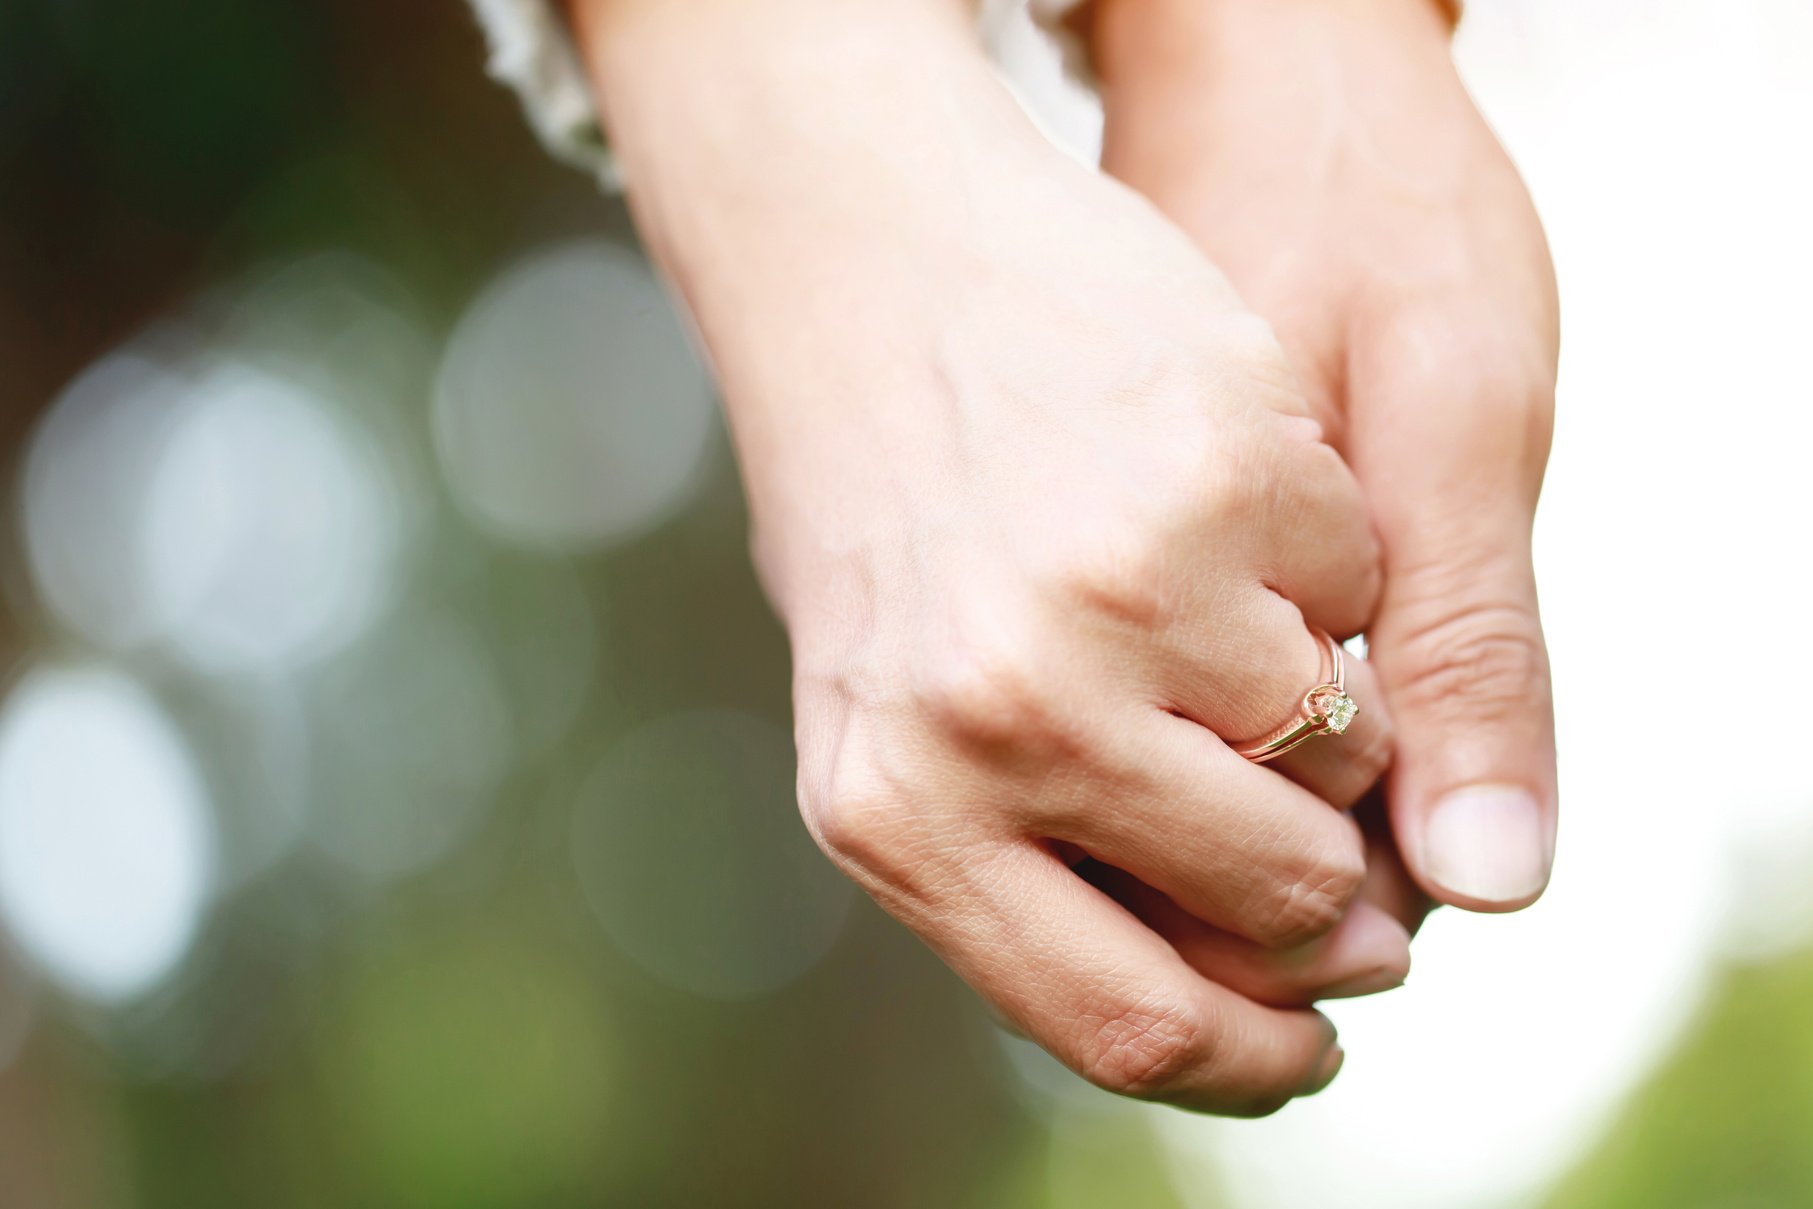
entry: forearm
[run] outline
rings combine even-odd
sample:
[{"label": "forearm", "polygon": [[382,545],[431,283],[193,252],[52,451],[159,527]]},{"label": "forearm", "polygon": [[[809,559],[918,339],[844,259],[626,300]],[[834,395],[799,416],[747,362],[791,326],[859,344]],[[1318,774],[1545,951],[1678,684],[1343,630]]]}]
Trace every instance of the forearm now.
[{"label": "forearm", "polygon": [[[1352,188],[1355,177],[1398,179],[1383,187],[1445,199],[1457,184],[1441,169],[1443,148],[1453,148],[1456,169],[1471,138],[1472,110],[1452,64],[1450,23],[1436,0],[1099,0],[1088,31],[1105,98],[1104,165],[1111,173],[1190,216],[1214,219],[1225,232],[1278,218],[1248,210],[1281,204],[1300,211]],[[1236,259],[1234,250],[1222,243],[1211,254]]]},{"label": "forearm", "polygon": [[1215,88],[1221,80],[1248,77],[1258,65],[1274,71],[1277,88],[1302,85],[1304,65],[1315,60],[1320,48],[1370,39],[1397,42],[1402,53],[1446,56],[1458,8],[1451,0],[1094,0],[1083,13],[1080,27],[1111,104],[1116,96],[1137,98],[1184,88]]}]

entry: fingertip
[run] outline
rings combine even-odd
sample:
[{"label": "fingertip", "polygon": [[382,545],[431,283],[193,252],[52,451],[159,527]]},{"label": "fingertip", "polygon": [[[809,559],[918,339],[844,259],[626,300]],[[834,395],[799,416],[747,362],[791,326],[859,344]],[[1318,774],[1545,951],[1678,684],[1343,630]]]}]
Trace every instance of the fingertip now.
[{"label": "fingertip", "polygon": [[1336,1042],[1331,1045],[1316,1072],[1305,1086],[1297,1093],[1300,1098],[1313,1096],[1325,1090],[1337,1077],[1345,1063],[1345,1050]]},{"label": "fingertip", "polygon": [[1549,882],[1554,850],[1554,812],[1545,809],[1537,795],[1525,787],[1505,784],[1477,784],[1453,789],[1440,796],[1421,821],[1410,853],[1414,871],[1426,890],[1441,902],[1477,912],[1511,912],[1537,901]]},{"label": "fingertip", "polygon": [[1410,934],[1402,923],[1380,907],[1362,900],[1351,908],[1348,917],[1333,937],[1334,944],[1324,958],[1327,968],[1342,974],[1315,993],[1319,999],[1353,998],[1395,989],[1406,981],[1411,965]]}]

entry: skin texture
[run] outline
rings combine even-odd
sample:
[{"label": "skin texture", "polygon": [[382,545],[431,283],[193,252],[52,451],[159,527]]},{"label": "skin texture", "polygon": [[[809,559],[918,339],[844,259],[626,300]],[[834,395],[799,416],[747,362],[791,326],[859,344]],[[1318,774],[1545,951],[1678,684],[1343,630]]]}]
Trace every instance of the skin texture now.
[{"label": "skin texture", "polygon": [[912,0],[578,0],[572,11],[646,243],[692,315],[721,383],[751,504],[756,564],[793,641],[802,814],[829,856],[926,941],[1010,1023],[1102,1087],[1203,1110],[1254,1116],[1328,1084],[1342,1060],[1327,1021],[1304,1005],[1321,996],[1374,992],[1402,981],[1419,900],[1379,845],[1346,812],[1386,770],[1396,743],[1389,696],[1365,662],[1351,660],[1350,683],[1364,710],[1350,732],[1260,768],[1229,750],[1281,722],[1320,671],[1312,624],[1344,636],[1369,625],[1390,587],[1360,484],[1325,437],[1345,413],[1305,389],[1275,337],[1200,250],[1134,191],[1069,163],[1032,130],[987,70],[962,5]]},{"label": "skin texture", "polygon": [[1086,27],[1106,90],[1105,168],[1152,199],[1222,267],[1250,304],[1274,323],[1316,416],[1361,480],[1384,547],[1386,576],[1378,615],[1369,627],[1370,651],[1399,728],[1388,799],[1397,843],[1417,884],[1436,900],[1478,910],[1514,910],[1536,899],[1546,882],[1554,848],[1556,776],[1549,680],[1530,559],[1530,528],[1552,428],[1558,325],[1555,283],[1542,231],[1521,181],[1454,74],[1446,13],[1426,0],[1098,0]]}]

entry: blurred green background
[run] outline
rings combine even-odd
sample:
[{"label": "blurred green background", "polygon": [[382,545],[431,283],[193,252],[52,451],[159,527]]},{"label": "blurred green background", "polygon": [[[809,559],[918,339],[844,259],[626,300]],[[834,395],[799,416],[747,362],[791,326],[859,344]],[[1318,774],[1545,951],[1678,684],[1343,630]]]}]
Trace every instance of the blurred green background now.
[{"label": "blurred green background", "polygon": [[[960,984],[817,857],[793,813],[785,643],[748,570],[740,493],[710,392],[616,202],[539,152],[508,95],[484,79],[482,40],[459,4],[190,0],[151,5],[0,0],[0,442],[10,483],[0,644],[10,670],[0,728],[0,1204],[4,1209],[373,1205],[469,1208],[602,1205],[1200,1207],[1264,1202],[1221,1185],[1214,1148],[1240,1145],[1240,1127],[1218,1132],[1181,1165],[1174,1121],[1094,1093],[995,1031]],[[1518,1203],[1644,1209],[1813,1207],[1813,954],[1781,947],[1718,970],[1667,1056],[1597,1140],[1529,1175]],[[1399,1204],[1390,1186],[1355,1186],[1353,1205]],[[1502,1204],[1507,1191],[1482,1175],[1474,1204]]]}]

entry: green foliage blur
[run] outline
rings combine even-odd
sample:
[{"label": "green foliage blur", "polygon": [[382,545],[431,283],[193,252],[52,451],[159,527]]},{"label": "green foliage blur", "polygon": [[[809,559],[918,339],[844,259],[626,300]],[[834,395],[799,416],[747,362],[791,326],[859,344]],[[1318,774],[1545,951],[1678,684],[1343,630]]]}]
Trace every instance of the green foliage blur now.
[{"label": "green foliage blur", "polygon": [[[855,895],[835,945],[803,975],[768,993],[714,1000],[651,977],[601,931],[574,869],[572,797],[599,758],[639,725],[691,710],[731,710],[788,733],[788,653],[750,572],[735,471],[719,437],[708,478],[679,515],[648,535],[595,557],[518,554],[475,534],[441,498],[428,547],[416,553],[390,628],[407,633],[457,612],[501,667],[562,670],[583,659],[592,684],[567,732],[545,752],[519,752],[476,834],[436,864],[374,890],[300,855],[227,893],[177,974],[144,1002],[99,1011],[35,984],[35,1026],[22,1051],[0,1069],[0,1206],[10,1209],[386,1205],[451,1209],[616,1205],[1047,1205],[1046,1134],[965,991],[916,943]],[[323,251],[381,266],[407,289],[427,330],[443,338],[470,297],[509,259],[550,240],[590,237],[632,243],[622,206],[540,152],[509,95],[485,79],[483,41],[462,5],[206,1],[146,5],[0,0],[0,442],[15,467],[32,424],[71,379],[114,346],[221,284]],[[72,647],[34,598],[9,524],[0,648],[10,668]],[[576,581],[600,638],[566,646],[513,587],[552,575]],[[1155,1207],[1173,1204],[1136,1125],[1132,1148],[1093,1167]],[[791,766],[770,762],[744,790],[751,807],[781,816],[795,851],[811,848],[791,809]],[[429,456],[424,382],[385,363],[414,396],[387,399],[420,458]],[[358,795],[374,770],[323,765],[315,752],[312,810],[334,809],[324,786]],[[198,687],[168,665],[133,665],[179,717]],[[405,744],[419,718],[360,718]],[[343,316],[308,317],[319,349]],[[703,901],[736,888],[698,882],[678,887]],[[0,980],[25,978],[0,941]]]},{"label": "green foliage blur", "polygon": [[1784,1209],[1813,1205],[1813,1014],[1813,953],[1812,949],[1726,972],[1675,1055],[1641,1088],[1593,1153],[1563,1180],[1548,1209],[1667,1209],[1709,1206]]}]

